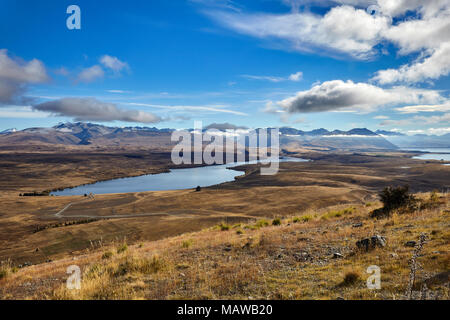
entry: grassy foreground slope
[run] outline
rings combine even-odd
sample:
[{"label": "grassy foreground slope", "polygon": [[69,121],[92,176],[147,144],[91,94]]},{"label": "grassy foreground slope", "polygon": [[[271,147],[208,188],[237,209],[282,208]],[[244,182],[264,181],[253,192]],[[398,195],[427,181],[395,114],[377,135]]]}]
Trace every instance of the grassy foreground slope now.
[{"label": "grassy foreground slope", "polygon": [[[414,289],[419,291],[425,282],[429,290],[426,297],[433,299],[449,299],[450,225],[449,193],[433,197],[428,194],[419,194],[420,198],[429,205],[425,209],[405,214],[394,214],[387,218],[379,219],[370,218],[369,213],[379,207],[381,203],[367,203],[363,205],[329,207],[328,211],[317,213],[313,211],[302,216],[281,220],[261,220],[248,225],[223,225],[166,239],[129,246],[123,243],[101,248],[77,257],[33,266],[16,270],[3,266],[0,282],[0,297],[4,299],[30,298],[47,299],[338,299],[403,299],[410,275],[409,261],[415,249],[405,243],[409,241],[418,241],[420,234],[425,233],[428,238],[417,260],[423,268],[417,271]],[[387,241],[386,246],[365,252],[357,249],[354,242],[373,235],[383,235]],[[67,267],[74,264],[80,266],[82,273],[81,290],[66,290]],[[381,268],[381,290],[368,290],[365,280],[370,276],[365,270],[373,264]]]}]

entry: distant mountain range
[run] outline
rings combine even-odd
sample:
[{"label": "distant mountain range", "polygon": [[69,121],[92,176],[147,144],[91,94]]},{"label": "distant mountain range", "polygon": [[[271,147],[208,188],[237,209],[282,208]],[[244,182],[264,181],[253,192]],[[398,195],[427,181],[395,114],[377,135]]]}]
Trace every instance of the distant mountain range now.
[{"label": "distant mountain range", "polygon": [[387,140],[401,148],[450,148],[450,133],[443,135],[439,136],[435,135],[430,135],[420,134],[412,136],[403,135],[399,135],[385,136]]},{"label": "distant mountain range", "polygon": [[[175,144],[169,140],[174,129],[169,128],[159,129],[155,127],[111,127],[97,124],[77,122],[78,123],[62,123],[50,128],[30,128],[22,130],[11,129],[0,132],[0,145],[48,144],[77,145],[119,146],[167,147]],[[332,150],[333,149],[395,149],[407,147],[450,147],[450,134],[442,136],[429,136],[425,135],[407,136],[400,133],[382,130],[372,131],[366,128],[356,128],[346,131],[338,130],[330,131],[323,128],[307,131],[286,127],[280,128],[281,146],[317,148]],[[224,125],[217,124],[219,130],[224,131],[228,128]]]},{"label": "distant mountain range", "polygon": [[377,136],[378,134],[369,130],[365,128],[355,128],[348,131],[344,131],[340,130],[329,131],[323,128],[317,129],[310,131],[304,131],[293,128],[283,127],[279,129],[281,133],[287,135],[311,136],[333,136],[342,135],[349,136],[353,135],[358,136],[358,135],[363,136]]},{"label": "distant mountain range", "polygon": [[22,130],[6,130],[0,133],[0,145],[44,144],[78,145],[121,146],[125,146],[130,145],[137,146],[141,145],[154,147],[165,146],[170,142],[170,133],[174,130],[170,129],[162,129],[146,127],[110,127],[97,124],[77,122],[78,123],[62,123],[50,128],[30,128]]}]

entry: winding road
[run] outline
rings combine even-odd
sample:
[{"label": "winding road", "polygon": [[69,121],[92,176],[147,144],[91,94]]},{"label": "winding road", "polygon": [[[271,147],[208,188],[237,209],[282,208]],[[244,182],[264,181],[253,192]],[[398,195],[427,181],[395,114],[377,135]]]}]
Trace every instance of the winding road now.
[{"label": "winding road", "polygon": [[[142,217],[149,216],[174,215],[176,214],[166,213],[144,213],[140,214],[118,215],[99,216],[97,215],[71,215],[67,217],[74,218],[80,218],[101,219],[122,218],[127,218]],[[73,205],[76,204],[84,202],[88,200],[93,200],[93,198],[88,198],[90,199],[85,199],[80,201],[72,202],[68,204],[62,209],[53,215],[56,217],[59,218],[64,218],[63,213]]]}]

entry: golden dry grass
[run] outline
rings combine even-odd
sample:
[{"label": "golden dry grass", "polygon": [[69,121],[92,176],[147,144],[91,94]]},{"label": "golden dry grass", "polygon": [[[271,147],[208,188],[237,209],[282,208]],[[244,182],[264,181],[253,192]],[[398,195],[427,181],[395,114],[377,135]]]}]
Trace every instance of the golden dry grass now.
[{"label": "golden dry grass", "polygon": [[[103,257],[108,252],[116,252],[120,244],[95,250],[89,254],[81,255],[75,260],[67,259],[22,269],[0,280],[2,288],[0,294],[4,298],[65,299],[335,299],[340,297],[346,299],[401,299],[406,289],[409,272],[408,261],[414,249],[404,245],[406,241],[417,240],[421,233],[426,233],[429,239],[419,260],[424,269],[418,272],[418,284],[426,279],[434,298],[449,299],[449,263],[450,235],[449,228],[450,214],[449,205],[450,195],[441,195],[436,206],[409,214],[395,214],[389,218],[377,220],[369,217],[369,212],[380,205],[375,203],[368,207],[364,203],[359,205],[334,207],[321,212],[309,212],[310,218],[294,223],[293,218],[282,219],[280,227],[259,221],[248,225],[213,228],[166,239],[130,246],[126,250]],[[366,253],[356,250],[355,243],[359,239],[379,233],[387,238],[387,246]],[[66,269],[69,264],[78,264],[83,271],[82,290],[69,290],[65,288]],[[369,274],[365,271],[370,264],[381,267],[381,290],[368,290],[365,283]],[[332,258],[335,252],[341,253],[343,258]],[[355,223],[362,223],[362,227],[354,227]],[[328,212],[347,212],[341,215]],[[422,194],[422,198],[429,198],[429,194]],[[243,233],[235,232],[239,227]]]}]

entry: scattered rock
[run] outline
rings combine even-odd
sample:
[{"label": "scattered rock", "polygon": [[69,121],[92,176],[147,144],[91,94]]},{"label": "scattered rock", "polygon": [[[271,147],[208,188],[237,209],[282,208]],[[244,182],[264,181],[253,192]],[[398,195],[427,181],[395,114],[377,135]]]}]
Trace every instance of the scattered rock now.
[{"label": "scattered rock", "polygon": [[356,246],[360,249],[365,249],[363,250],[368,251],[377,247],[385,247],[386,245],[386,238],[382,236],[378,235],[374,235],[369,238],[362,239],[356,242]]},{"label": "scattered rock", "polygon": [[416,241],[407,241],[405,244],[405,246],[410,247],[415,247],[416,245]]},{"label": "scattered rock", "polygon": [[242,249],[249,249],[251,246],[251,241],[247,242],[243,247],[242,245]]},{"label": "scattered rock", "polygon": [[308,252],[302,251],[304,252],[294,253],[293,255],[297,262],[298,261],[306,261],[311,258],[310,254]]}]

